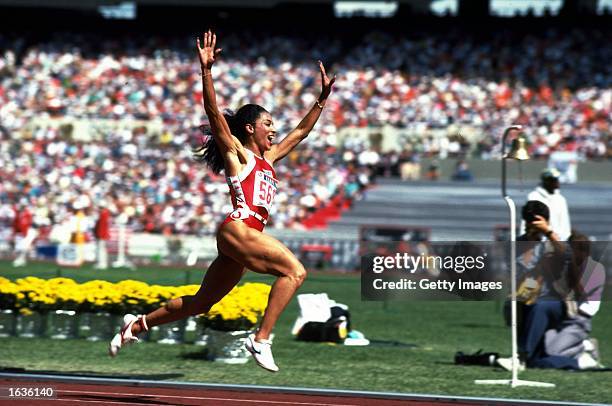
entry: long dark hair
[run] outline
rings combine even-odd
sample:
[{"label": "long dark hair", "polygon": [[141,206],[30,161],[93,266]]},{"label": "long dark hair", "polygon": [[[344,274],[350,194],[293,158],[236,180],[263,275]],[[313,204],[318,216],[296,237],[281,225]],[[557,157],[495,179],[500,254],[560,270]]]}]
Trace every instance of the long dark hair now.
[{"label": "long dark hair", "polygon": [[[249,135],[245,128],[247,124],[255,125],[256,120],[260,117],[260,115],[268,112],[263,107],[255,104],[246,104],[238,109],[235,113],[230,110],[226,110],[223,114],[233,135],[244,145],[247,140]],[[219,174],[224,168],[224,160],[214,139],[209,125],[203,125],[198,128],[205,136],[199,145],[192,145],[192,154],[194,159],[199,162],[205,163],[215,174]]]},{"label": "long dark hair", "polygon": [[591,252],[591,243],[589,238],[585,235],[573,229],[568,241],[572,250],[568,279],[568,287],[575,292],[578,299],[582,301],[585,297],[584,286],[581,285],[581,282],[583,270],[583,265],[580,261],[589,257]]}]

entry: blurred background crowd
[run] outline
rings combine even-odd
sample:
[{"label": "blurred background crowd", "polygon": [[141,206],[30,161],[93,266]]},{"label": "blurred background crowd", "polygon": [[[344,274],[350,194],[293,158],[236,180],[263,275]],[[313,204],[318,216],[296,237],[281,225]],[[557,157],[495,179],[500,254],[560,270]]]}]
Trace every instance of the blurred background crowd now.
[{"label": "blurred background crowd", "polygon": [[[607,159],[612,157],[612,45],[606,30],[579,28],[566,31],[551,28],[526,35],[501,30],[483,35],[452,31],[405,35],[377,30],[352,38],[319,35],[313,37],[267,34],[260,32],[219,32],[223,56],[214,70],[219,106],[235,109],[248,102],[261,104],[271,112],[281,137],[293,128],[313,103],[320,86],[315,61],[322,58],[330,72],[339,74],[335,89],[315,130],[301,147],[277,167],[281,185],[271,227],[298,228],[306,217],[338,196],[353,200],[379,175],[399,175],[403,164],[418,164],[421,158],[474,157],[485,159],[499,158],[499,137],[510,121],[527,127],[531,156],[545,158],[555,151],[570,151],[581,159]],[[190,159],[189,141],[205,118],[201,102],[201,80],[194,50],[195,37],[134,35],[127,38],[102,38],[92,34],[71,33],[35,40],[0,34],[0,224],[11,226],[18,206],[30,208],[33,223],[41,226],[62,225],[76,210],[93,219],[98,208],[105,205],[115,213],[126,213],[132,230],[168,234],[213,234],[221,217],[231,209],[225,180]],[[359,139],[339,138],[340,131],[347,128],[367,128],[390,125],[415,135],[394,151],[384,151]],[[159,131],[153,132],[146,126],[119,127],[86,140],[71,137],[72,127],[58,124],[63,118],[94,120],[159,121]],[[430,131],[449,127],[468,128],[477,135],[468,140],[459,133],[440,137]]]}]

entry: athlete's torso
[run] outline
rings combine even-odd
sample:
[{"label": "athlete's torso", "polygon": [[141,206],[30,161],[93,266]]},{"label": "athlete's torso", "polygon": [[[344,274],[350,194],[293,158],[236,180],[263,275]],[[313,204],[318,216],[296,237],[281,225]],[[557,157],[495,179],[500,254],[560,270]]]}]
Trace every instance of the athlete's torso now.
[{"label": "athlete's torso", "polygon": [[279,181],[275,178],[276,174],[271,164],[266,160],[255,155],[254,153],[247,149],[248,161],[241,173],[235,176],[228,176],[226,179],[228,183],[234,211],[227,216],[224,224],[231,221],[240,220],[244,222],[250,227],[262,231],[271,211],[273,201],[277,191]]}]

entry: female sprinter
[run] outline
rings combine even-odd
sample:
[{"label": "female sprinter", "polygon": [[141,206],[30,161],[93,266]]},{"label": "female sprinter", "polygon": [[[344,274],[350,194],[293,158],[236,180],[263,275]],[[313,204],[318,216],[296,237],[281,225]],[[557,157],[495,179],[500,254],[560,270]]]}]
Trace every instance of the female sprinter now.
[{"label": "female sprinter", "polygon": [[201,159],[216,172],[224,170],[230,190],[234,211],[230,213],[220,227],[217,234],[218,257],[212,262],[197,293],[192,296],[185,296],[171,300],[162,307],[144,316],[125,315],[122,330],[110,341],[109,354],[114,357],[123,345],[138,341],[137,335],[151,327],[207,312],[238,284],[246,269],[276,276],[259,329],[247,339],[245,346],[262,368],[274,372],[278,371],[271,350],[270,334],[281,313],[304,281],[306,274],[304,267],[287,247],[277,240],[263,233],[278,184],[272,164],[283,158],[307,136],[317,121],[335,82],[335,77],[329,79],[322,64],[319,60],[322,87],[320,96],[296,128],[277,144],[272,143],[277,133],[271,115],[261,106],[250,104],[243,106],[233,115],[220,113],[217,105],[211,69],[222,50],[216,48],[216,35],[209,31],[204,34],[203,48],[198,37],[197,45],[202,74],[204,107],[210,123],[211,137],[202,149]]}]

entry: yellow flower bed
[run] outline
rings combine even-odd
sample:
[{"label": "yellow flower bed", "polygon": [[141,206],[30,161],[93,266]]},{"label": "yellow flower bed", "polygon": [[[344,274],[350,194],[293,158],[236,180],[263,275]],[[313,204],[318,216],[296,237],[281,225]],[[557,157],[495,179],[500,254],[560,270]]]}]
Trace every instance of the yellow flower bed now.
[{"label": "yellow flower bed", "polygon": [[270,286],[262,283],[247,283],[239,287],[233,289],[204,316],[203,321],[205,325],[218,330],[245,330],[254,326],[267,307],[268,297],[270,290]]},{"label": "yellow flower bed", "polygon": [[[33,311],[44,312],[52,310],[75,310],[81,312],[108,312],[116,314],[132,313],[141,314],[150,312],[172,298],[195,294],[200,285],[169,286],[151,285],[139,281],[127,280],[116,283],[99,280],[95,280],[80,284],[69,278],[56,278],[45,280],[34,277],[21,278],[13,282],[0,276],[0,309],[11,309],[23,312]],[[259,283],[245,283],[244,285],[236,287],[218,303],[201,319],[205,324],[214,328],[226,330],[249,328],[255,325],[266,308],[270,286]]]}]

